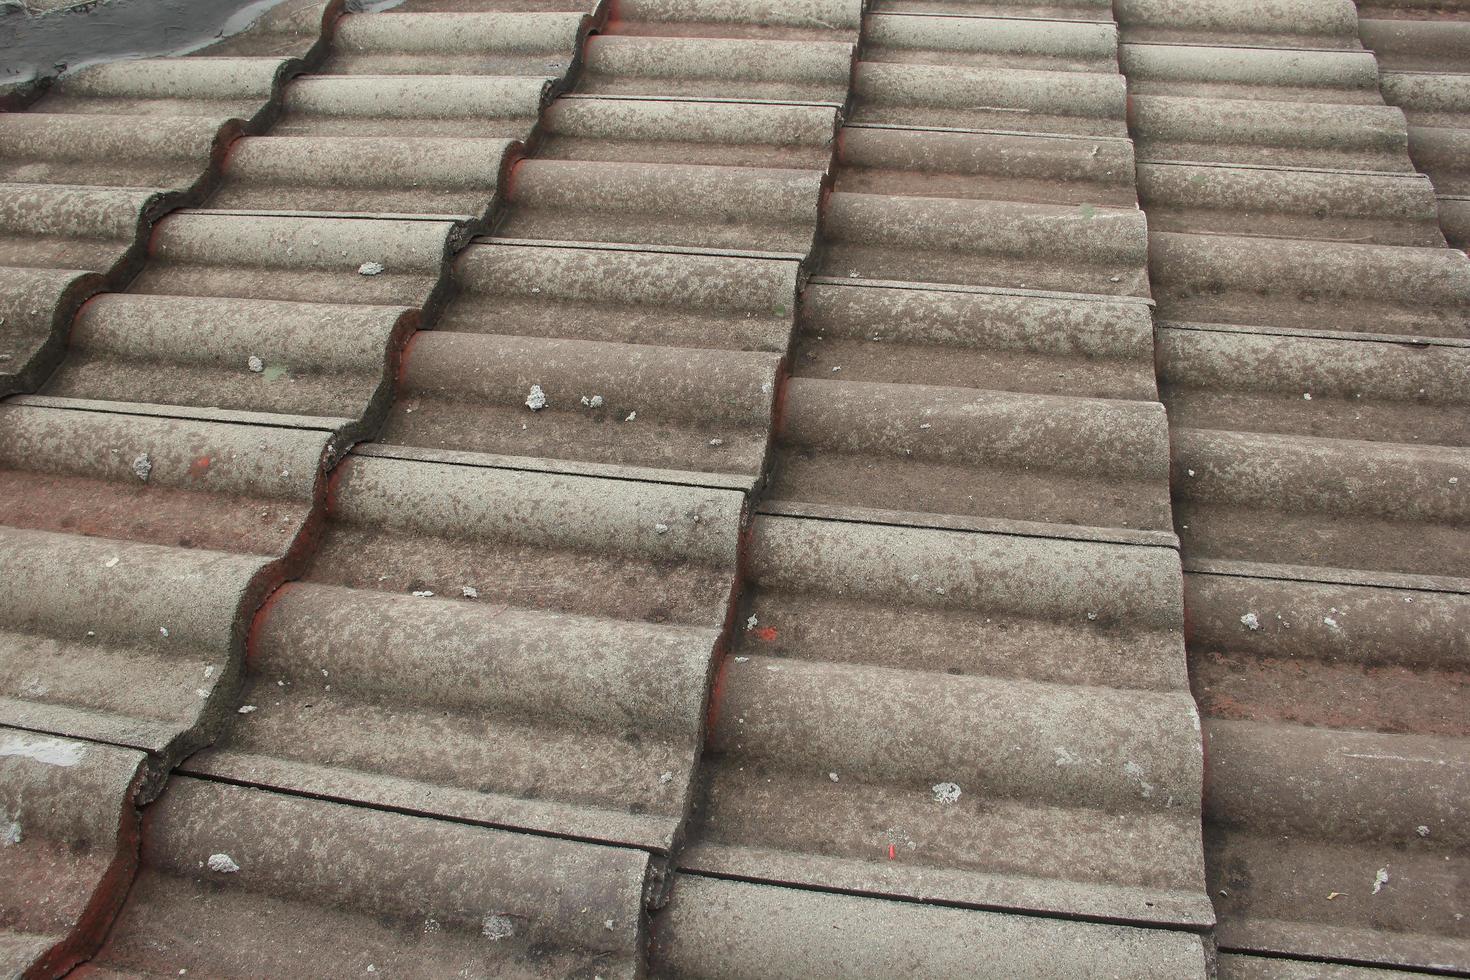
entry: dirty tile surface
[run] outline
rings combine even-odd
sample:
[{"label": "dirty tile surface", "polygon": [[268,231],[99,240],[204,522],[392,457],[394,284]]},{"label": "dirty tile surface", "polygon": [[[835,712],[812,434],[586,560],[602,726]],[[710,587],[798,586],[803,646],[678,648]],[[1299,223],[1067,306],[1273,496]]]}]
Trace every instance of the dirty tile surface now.
[{"label": "dirty tile surface", "polygon": [[733,978],[924,975],[1384,978],[1470,970],[1465,903],[1469,630],[1470,213],[1465,178],[1470,10],[1461,0],[799,0],[412,0],[392,6],[285,0],[243,31],[188,56],[90,65],[0,116],[0,837],[0,972],[29,976],[338,975]]}]

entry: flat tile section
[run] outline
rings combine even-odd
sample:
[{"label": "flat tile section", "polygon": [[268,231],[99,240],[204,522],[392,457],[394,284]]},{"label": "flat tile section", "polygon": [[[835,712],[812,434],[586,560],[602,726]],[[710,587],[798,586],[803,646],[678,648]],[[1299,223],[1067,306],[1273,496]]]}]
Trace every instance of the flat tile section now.
[{"label": "flat tile section", "polygon": [[439,138],[459,137],[524,139],[530,133],[551,84],[547,78],[528,76],[482,76],[426,75],[360,76],[319,75],[297,79],[285,90],[283,115],[270,132],[276,136]]},{"label": "flat tile section", "polygon": [[5,517],[0,539],[10,583],[0,600],[0,723],[115,743],[173,757],[207,741],[230,706],[250,615],[280,577],[312,509],[327,433],[62,410],[9,404],[0,408],[0,497]]},{"label": "flat tile section", "polygon": [[740,494],[409,461],[381,456],[351,457],[337,468],[327,531],[305,577],[276,594],[256,624],[239,718],[220,746],[185,762],[186,770],[323,796],[542,832],[664,850],[680,832],[701,732],[714,649],[728,614],[742,510]]},{"label": "flat tile section", "polygon": [[1185,933],[1152,932],[1120,926],[997,914],[683,875],[676,880],[670,905],[654,917],[650,958],[652,976],[693,980],[762,977],[784,980],[855,978],[875,980],[901,975],[938,976],[988,975],[1021,978],[1078,978],[1102,975],[1147,978],[1204,978],[1207,974],[1202,940]]},{"label": "flat tile section", "polygon": [[138,822],[133,800],[142,780],[143,753],[0,726],[0,882],[0,968],[9,976],[50,976],[62,974],[97,948],[123,899],[137,860]]},{"label": "flat tile section", "polygon": [[1049,3],[1038,3],[1033,0],[872,0],[871,7],[872,12],[919,13],[1039,19],[1062,21],[1070,20],[1111,23],[1112,15],[1110,0],[1055,0]]},{"label": "flat tile section", "polygon": [[1085,204],[1074,206],[837,191],[823,214],[823,231],[827,246],[822,261],[823,274],[860,279],[1003,287],[1090,294],[1147,297],[1146,257],[1147,233],[1142,213],[1135,207],[1114,209]]},{"label": "flat tile section", "polygon": [[738,638],[718,684],[697,843],[683,856],[683,867],[725,875],[931,900],[1132,921],[1208,925],[1211,911],[1202,891],[1197,803],[1200,772],[1197,720],[1184,681],[1178,566],[1171,550],[765,516],[756,522]]},{"label": "flat tile section", "polygon": [[102,950],[76,977],[200,974],[222,977],[311,974],[406,974],[636,977],[640,968],[641,903],[649,858],[640,852],[509,833],[176,776],[144,818],[141,872]]},{"label": "flat tile section", "polygon": [[507,140],[460,137],[273,136],[244,138],[231,148],[220,190],[208,203],[213,208],[274,212],[310,211],[370,214],[445,215],[471,221],[484,220],[496,202],[498,179],[513,142]]}]

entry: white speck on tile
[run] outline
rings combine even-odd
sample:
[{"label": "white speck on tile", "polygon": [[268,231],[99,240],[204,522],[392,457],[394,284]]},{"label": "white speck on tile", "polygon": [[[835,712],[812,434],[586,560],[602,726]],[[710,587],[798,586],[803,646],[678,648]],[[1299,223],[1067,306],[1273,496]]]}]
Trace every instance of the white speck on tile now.
[{"label": "white speck on tile", "polygon": [[515,934],[515,923],[510,917],[502,914],[488,914],[483,917],[481,935],[493,941],[499,941]]},{"label": "white speck on tile", "polygon": [[1376,872],[1372,892],[1373,895],[1377,895],[1381,890],[1383,886],[1389,882],[1390,877],[1386,867],[1380,869]]},{"label": "white speck on tile", "polygon": [[385,271],[385,267],[380,263],[373,261],[363,262],[359,267],[357,271],[361,275],[370,277],[379,275]]},{"label": "white speck on tile", "polygon": [[478,599],[480,595],[477,589],[471,586],[462,586],[461,589],[462,597],[470,599]]},{"label": "white speck on tile", "polygon": [[263,373],[265,366],[261,358],[255,355],[250,355],[247,360],[247,366],[250,371],[254,373]]},{"label": "white speck on tile", "polygon": [[226,853],[216,853],[209,856],[207,864],[211,871],[225,874],[238,872],[241,867]]},{"label": "white speck on tile", "polygon": [[539,411],[547,407],[548,400],[542,387],[538,384],[532,384],[527,398],[525,402],[526,406],[533,411]]},{"label": "white speck on tile", "polygon": [[1261,626],[1258,615],[1252,611],[1245,614],[1240,617],[1240,622],[1248,629],[1254,631],[1260,630]]},{"label": "white speck on tile", "polygon": [[946,781],[935,784],[931,787],[934,801],[946,805],[956,803],[962,795],[961,788],[955,783]]},{"label": "white speck on tile", "polygon": [[153,466],[150,454],[144,453],[137,456],[134,460],[131,466],[133,474],[141,481],[148,482]]}]

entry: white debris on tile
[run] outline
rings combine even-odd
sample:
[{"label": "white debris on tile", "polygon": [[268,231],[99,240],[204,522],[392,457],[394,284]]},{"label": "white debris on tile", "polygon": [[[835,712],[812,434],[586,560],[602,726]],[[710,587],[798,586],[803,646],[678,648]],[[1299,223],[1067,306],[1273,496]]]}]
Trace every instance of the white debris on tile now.
[{"label": "white debris on tile", "polygon": [[961,788],[955,783],[946,781],[935,784],[931,787],[934,801],[941,804],[948,805],[956,803],[960,798],[962,794]]},{"label": "white debris on tile", "polygon": [[526,406],[533,411],[539,411],[547,407],[548,400],[542,387],[538,384],[532,384],[527,398],[525,402]]},{"label": "white debris on tile", "polygon": [[226,853],[216,853],[209,856],[207,863],[210,870],[221,874],[235,873],[239,871],[241,867]]},{"label": "white debris on tile", "polygon": [[515,923],[510,917],[502,914],[488,914],[483,917],[481,935],[493,941],[499,941],[515,934]]}]

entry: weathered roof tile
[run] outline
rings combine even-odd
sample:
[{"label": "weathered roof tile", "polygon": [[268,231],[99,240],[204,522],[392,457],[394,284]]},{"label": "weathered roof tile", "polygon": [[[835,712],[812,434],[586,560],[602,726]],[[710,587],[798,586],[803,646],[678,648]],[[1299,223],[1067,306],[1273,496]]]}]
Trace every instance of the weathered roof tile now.
[{"label": "weathered roof tile", "polygon": [[739,494],[416,462],[378,455],[349,458],[335,476],[330,522],[306,577],[274,595],[254,630],[243,702],[252,706],[218,747],[185,762],[186,770],[319,795],[568,836],[667,850],[680,833],[698,744],[712,659],[729,600],[742,507]]},{"label": "weathered roof tile", "polygon": [[738,639],[718,681],[706,785],[693,844],[682,866],[717,874],[960,903],[1141,921],[1208,922],[1211,913],[1201,889],[1195,808],[1200,765],[1194,708],[1184,687],[1176,563],[1169,550],[765,516],[757,519]]},{"label": "weathered roof tile", "polygon": [[138,823],[134,802],[144,780],[142,753],[0,726],[0,882],[0,969],[13,976],[59,976],[95,951],[122,902],[137,861]]},{"label": "weathered roof tile", "polygon": [[314,501],[327,434],[9,405],[0,409],[0,483],[7,526],[0,529],[12,586],[4,594],[0,721],[58,734],[102,740],[167,754],[199,745],[227,710],[249,616],[280,575],[277,565],[294,550]]},{"label": "weathered roof tile", "polygon": [[1141,977],[1180,978],[1206,976],[1205,954],[1199,938],[1183,932],[1153,932],[1121,926],[949,908],[934,904],[909,903],[689,875],[678,876],[669,906],[653,918],[650,958],[652,976],[686,980],[721,980],[732,977],[768,977],[782,980],[856,978],[875,980],[911,972],[928,976],[958,976],[979,972],[1017,978],[1079,978],[1101,973]]},{"label": "weathered roof tile", "polygon": [[453,975],[461,971],[524,972],[528,964],[555,975],[595,971],[607,977],[636,977],[640,965],[641,903],[649,862],[645,853],[469,826],[177,776],[144,816],[143,867],[107,942],[78,976],[191,973],[243,977],[265,973],[417,972]]}]

